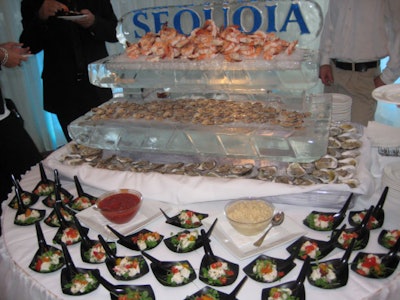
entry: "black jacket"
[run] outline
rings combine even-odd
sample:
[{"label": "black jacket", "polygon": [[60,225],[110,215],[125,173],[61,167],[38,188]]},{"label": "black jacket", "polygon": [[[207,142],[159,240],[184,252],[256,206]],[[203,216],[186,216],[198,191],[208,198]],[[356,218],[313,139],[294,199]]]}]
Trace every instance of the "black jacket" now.
[{"label": "black jacket", "polygon": [[[54,17],[50,17],[47,21],[41,21],[38,17],[38,12],[44,0],[22,0],[21,5],[23,31],[20,37],[20,42],[29,47],[34,55],[44,49],[44,65],[42,74],[44,89],[44,107],[47,111],[58,113],[68,110],[77,110],[78,115],[84,114],[89,109],[111,98],[111,90],[91,86],[88,79],[87,68],[89,63],[108,56],[105,42],[117,42],[116,31],[117,19],[113,11],[110,0],[82,0],[76,1],[77,5],[76,10],[89,9],[95,16],[95,23],[90,29],[85,29],[70,21]],[[65,3],[67,0],[59,0]]]}]

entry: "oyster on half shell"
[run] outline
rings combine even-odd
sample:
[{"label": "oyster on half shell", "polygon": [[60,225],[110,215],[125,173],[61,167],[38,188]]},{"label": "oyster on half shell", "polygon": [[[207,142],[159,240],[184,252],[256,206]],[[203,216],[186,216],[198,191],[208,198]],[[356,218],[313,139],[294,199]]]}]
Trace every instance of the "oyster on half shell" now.
[{"label": "oyster on half shell", "polygon": [[318,169],[333,169],[337,167],[338,163],[338,159],[330,155],[326,155],[315,161],[315,167]]}]

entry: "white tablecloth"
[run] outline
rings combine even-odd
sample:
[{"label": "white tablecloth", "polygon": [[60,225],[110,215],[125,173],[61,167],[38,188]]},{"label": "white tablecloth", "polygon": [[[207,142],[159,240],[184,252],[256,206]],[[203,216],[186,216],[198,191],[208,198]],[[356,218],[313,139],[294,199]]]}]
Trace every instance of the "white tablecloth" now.
[{"label": "white tablecloth", "polygon": [[[41,274],[34,272],[27,267],[37,249],[37,240],[34,226],[17,226],[13,224],[16,211],[7,206],[12,194],[9,200],[3,203],[2,227],[3,233],[0,240],[0,299],[77,299],[62,293],[60,282],[60,271],[49,274]],[[370,279],[362,277],[350,270],[349,280],[347,286],[337,289],[328,291],[311,286],[306,279],[305,286],[307,299],[374,299],[397,299],[400,292],[400,266],[388,279]],[[198,279],[185,286],[175,288],[165,287],[158,283],[151,271],[143,277],[134,281],[130,281],[125,284],[152,284],[157,299],[183,299],[206,285]],[[316,207],[297,206],[275,203],[276,207],[285,211],[298,227],[305,231],[307,236],[323,240],[329,239],[329,233],[317,232],[310,230],[301,223],[304,218],[311,210],[320,209]],[[261,289],[296,279],[303,262],[296,260],[297,266],[285,277],[279,282],[269,284],[256,282],[249,278],[238,295],[238,299],[261,299]],[[208,213],[211,221],[221,213],[226,202],[222,200],[185,204],[168,203],[171,207],[171,214],[185,208]],[[179,260],[183,258],[188,259],[197,271],[204,253],[202,248],[187,254],[179,254],[171,252],[163,243],[151,251],[152,255],[163,260]],[[233,285],[216,289],[229,293],[244,275],[242,268],[251,262],[256,256],[241,260],[232,255],[223,245],[221,241],[212,236],[212,247],[215,254],[228,260],[239,263],[241,268],[238,279]],[[385,205],[385,222],[382,229],[400,229],[400,199],[387,198]],[[77,267],[98,268],[103,276],[113,284],[122,284],[112,278],[105,265],[93,265],[82,262],[79,252],[80,244],[68,248]],[[156,231],[167,237],[180,230],[176,227],[166,224],[165,219],[161,217],[148,224],[145,228]],[[366,208],[376,203],[381,192],[381,188],[378,183],[375,193],[370,197],[357,197],[355,205],[351,210]],[[40,178],[37,165],[20,181],[22,188],[29,191],[33,189]],[[368,246],[361,251],[367,252],[384,253],[388,251],[376,242],[381,229],[372,230]],[[264,254],[280,258],[286,258],[290,254],[285,250],[289,242],[264,252]],[[82,299],[109,299],[109,294],[104,287],[100,286],[96,291],[82,297]],[[50,245],[57,229],[41,224],[47,241]],[[69,178],[61,177],[62,186],[76,195],[74,184]],[[83,185],[85,191],[97,196],[103,193],[101,189]],[[118,256],[137,253],[118,244]],[[342,256],[344,251],[336,248],[325,260]],[[98,233],[90,229],[88,237],[95,238]],[[40,200],[34,207],[39,208],[45,208]],[[48,177],[53,178],[53,173],[47,170]],[[358,251],[354,251],[349,261],[354,258]],[[174,186],[169,186],[168,189],[174,189]],[[46,207],[48,213],[52,210]]]}]

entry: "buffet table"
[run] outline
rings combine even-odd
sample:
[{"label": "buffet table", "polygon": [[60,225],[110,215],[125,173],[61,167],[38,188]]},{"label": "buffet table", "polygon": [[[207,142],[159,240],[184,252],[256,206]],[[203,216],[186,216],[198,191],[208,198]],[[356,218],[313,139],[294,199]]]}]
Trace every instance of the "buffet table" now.
[{"label": "buffet table", "polygon": [[[286,247],[298,237],[304,235],[321,240],[327,240],[331,232],[317,232],[306,227],[301,221],[313,210],[333,211],[325,207],[300,206],[278,203],[274,203],[276,208],[284,211],[287,216],[282,228],[277,227],[272,230],[264,243],[267,247],[259,251],[245,251],[239,246],[235,251],[231,245],[237,243],[230,238],[238,236],[233,230],[228,237],[222,227],[227,224],[222,213],[226,200],[215,201],[211,198],[206,201],[183,203],[176,201],[165,201],[163,197],[149,199],[144,192],[144,203],[156,208],[163,207],[172,216],[182,209],[187,209],[210,214],[203,224],[206,229],[218,217],[217,225],[211,237],[211,247],[216,255],[240,265],[239,276],[233,285],[215,288],[228,294],[245,275],[242,269],[260,254],[281,258],[289,257]],[[38,247],[35,226],[17,226],[13,223],[16,211],[7,205],[14,195],[12,193],[7,201],[3,202],[2,233],[0,244],[0,288],[3,299],[69,299],[74,297],[62,294],[60,282],[60,271],[47,274],[36,273],[27,267]],[[165,287],[157,281],[151,271],[142,277],[133,281],[119,282],[112,277],[104,264],[96,265],[85,263],[80,259],[80,244],[68,246],[69,251],[77,267],[99,269],[102,276],[114,284],[151,284],[157,299],[184,299],[206,286],[198,277],[198,271],[204,252],[203,247],[187,254],[172,253],[163,242],[148,253],[162,260],[189,260],[197,272],[197,279],[187,285],[179,287]],[[400,292],[400,267],[387,279],[371,279],[362,277],[350,270],[348,283],[344,287],[327,291],[313,286],[305,280],[306,299],[355,299],[397,299]],[[384,253],[388,251],[377,243],[378,236],[382,229],[398,229],[400,216],[400,200],[390,197],[390,192],[384,206],[385,220],[382,228],[371,231],[370,240],[363,252]],[[296,267],[286,276],[276,283],[259,283],[249,278],[237,295],[237,299],[261,299],[261,292],[265,288],[296,279],[303,264],[301,260],[295,259]],[[357,196],[353,206],[348,210],[360,210],[376,204],[382,191],[380,180],[383,167],[378,165],[387,162],[377,157],[376,151],[372,151],[372,159],[374,172],[375,192],[367,196]],[[166,238],[181,230],[166,223],[162,214],[152,215],[142,228],[158,232]],[[39,166],[34,166],[23,178],[20,183],[24,190],[31,191],[40,180]],[[86,299],[110,299],[109,292],[100,285],[95,291],[82,297]],[[62,186],[75,196],[77,195],[73,180],[63,174],[60,179]],[[46,225],[42,222],[41,226],[48,244],[52,241],[57,229]],[[82,183],[84,191],[98,197],[105,190]],[[117,256],[139,254],[117,243]],[[344,251],[336,248],[324,260],[342,257]],[[41,197],[34,207],[44,209],[49,213],[51,209],[44,206]],[[90,238],[97,239],[98,232],[88,226]],[[52,170],[46,168],[46,174],[50,180],[54,177]],[[287,230],[286,237],[279,236],[283,227]],[[351,263],[358,251],[354,251],[350,259]],[[276,245],[267,246],[273,240],[278,241]],[[250,244],[248,239],[242,239],[242,243]],[[176,188],[173,186],[167,186],[166,191]],[[131,229],[138,230],[133,221]],[[400,160],[399,158],[391,158],[391,162]],[[239,188],[247,189],[245,185]]]}]

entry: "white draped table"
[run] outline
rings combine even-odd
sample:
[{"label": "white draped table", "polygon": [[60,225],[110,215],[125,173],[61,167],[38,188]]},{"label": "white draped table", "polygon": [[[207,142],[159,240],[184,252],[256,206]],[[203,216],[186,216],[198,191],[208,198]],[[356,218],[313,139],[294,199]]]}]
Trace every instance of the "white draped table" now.
[{"label": "white draped table", "polygon": [[[62,293],[60,282],[60,270],[50,274],[39,274],[27,268],[38,247],[35,226],[17,226],[13,224],[16,211],[7,206],[13,194],[3,203],[2,232],[0,243],[0,299],[77,299]],[[80,245],[76,244],[68,247],[76,266],[86,268],[98,268],[103,276],[113,284],[151,284],[157,299],[182,299],[196,292],[206,285],[198,279],[198,269],[204,253],[202,248],[187,254],[180,254],[172,252],[162,243],[154,249],[150,250],[152,255],[162,260],[175,260],[188,259],[197,272],[197,279],[187,285],[180,287],[166,287],[158,283],[151,271],[144,276],[136,280],[127,282],[118,282],[109,273],[104,264],[94,265],[83,262],[80,257]],[[306,299],[374,299],[398,299],[400,292],[400,265],[388,279],[371,279],[362,277],[350,270],[348,284],[344,287],[328,291],[312,286],[305,280]],[[310,237],[322,240],[329,240],[330,232],[314,232],[301,223],[306,215],[313,210],[333,211],[324,207],[298,206],[279,203],[275,203],[276,208],[283,210],[292,222],[292,230],[299,231]],[[385,214],[385,221],[382,228],[371,231],[370,239],[366,248],[360,251],[379,253],[384,253],[388,251],[376,242],[381,229],[400,229],[400,199],[393,199],[388,197],[384,206]],[[169,213],[172,215],[182,209],[189,209],[210,214],[209,222],[221,216],[226,200],[217,201],[203,201],[191,203],[178,203],[164,202],[170,209]],[[262,289],[296,279],[303,262],[295,259],[297,266],[285,277],[280,281],[270,284],[256,282],[249,278],[238,294],[238,299],[261,299]],[[221,239],[211,236],[211,246],[215,255],[240,264],[240,272],[237,280],[233,285],[216,289],[226,293],[230,293],[245,274],[242,269],[252,261],[258,254],[242,259],[232,254]],[[357,210],[369,207],[377,202],[382,190],[379,177],[375,177],[376,185],[376,192],[369,196],[357,196],[354,207],[349,210]],[[166,224],[164,217],[160,216],[147,224],[144,228],[162,233],[165,238],[178,232],[179,228]],[[31,191],[40,180],[39,167],[35,166],[23,178],[20,183],[24,190]],[[284,259],[290,255],[285,249],[292,241],[288,241],[280,245],[266,250],[262,254]],[[111,299],[105,287],[100,286],[97,290],[80,298],[87,300],[94,299]],[[48,244],[51,244],[57,229],[48,226],[42,222],[41,226]],[[76,192],[74,184],[71,178],[66,176],[61,176],[61,184],[76,197]],[[99,188],[82,184],[85,192],[98,196],[104,191]],[[117,256],[138,254],[117,243]],[[342,257],[344,250],[336,249],[322,260]],[[51,209],[45,207],[41,201],[43,196],[34,207],[39,208],[45,208],[49,214]],[[99,233],[90,228],[89,238],[96,238]],[[161,194],[158,199],[147,199],[144,193],[144,201],[164,200]],[[45,169],[49,179],[54,178],[51,170]],[[172,186],[166,186],[166,193],[176,187]],[[351,262],[358,251],[354,251],[350,259]],[[220,225],[225,222],[219,219]],[[241,189],[247,189],[244,184]],[[374,158],[375,163],[380,161]]]}]

